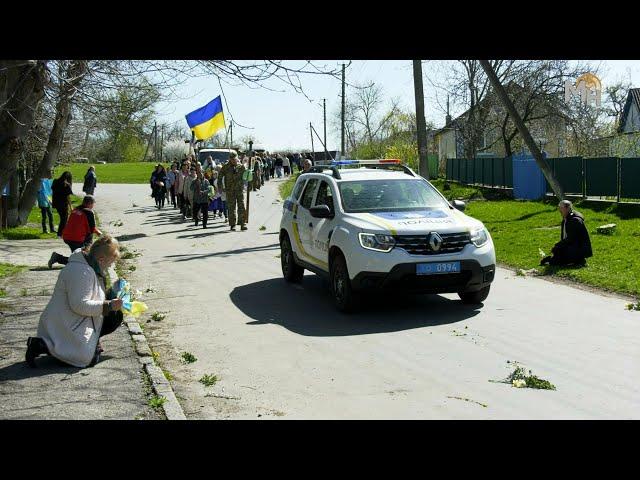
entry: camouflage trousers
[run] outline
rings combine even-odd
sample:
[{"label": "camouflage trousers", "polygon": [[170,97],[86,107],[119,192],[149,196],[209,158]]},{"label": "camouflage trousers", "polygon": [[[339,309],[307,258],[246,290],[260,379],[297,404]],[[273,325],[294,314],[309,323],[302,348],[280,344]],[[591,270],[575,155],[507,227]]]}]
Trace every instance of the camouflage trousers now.
[{"label": "camouflage trousers", "polygon": [[[246,221],[246,214],[244,200],[244,193],[242,189],[238,190],[226,190],[229,223],[230,227],[234,226],[238,223],[243,226]],[[236,217],[236,205],[237,207],[238,219]],[[236,220],[240,220],[237,223]]]}]

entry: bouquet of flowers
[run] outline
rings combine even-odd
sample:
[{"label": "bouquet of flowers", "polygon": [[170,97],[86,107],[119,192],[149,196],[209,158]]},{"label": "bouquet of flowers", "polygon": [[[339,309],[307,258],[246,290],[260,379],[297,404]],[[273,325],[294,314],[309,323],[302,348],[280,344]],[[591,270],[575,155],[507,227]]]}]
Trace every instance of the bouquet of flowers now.
[{"label": "bouquet of flowers", "polygon": [[118,279],[113,286],[110,293],[110,298],[119,298],[123,300],[122,310],[127,314],[137,318],[141,314],[145,312],[148,308],[144,302],[136,301],[131,299],[131,288],[129,282],[123,279]]}]

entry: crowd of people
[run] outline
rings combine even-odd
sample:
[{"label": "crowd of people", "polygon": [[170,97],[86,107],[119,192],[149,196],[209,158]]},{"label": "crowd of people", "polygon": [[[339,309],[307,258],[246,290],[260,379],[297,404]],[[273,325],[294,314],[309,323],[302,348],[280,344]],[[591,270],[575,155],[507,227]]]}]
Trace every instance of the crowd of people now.
[{"label": "crowd of people", "polygon": [[202,221],[202,227],[206,229],[210,218],[224,219],[233,232],[239,224],[241,230],[246,230],[246,217],[244,191],[258,191],[265,183],[275,178],[286,178],[293,174],[295,169],[305,172],[311,168],[313,162],[300,153],[292,154],[271,153],[265,152],[253,155],[231,153],[228,162],[218,165],[210,155],[201,163],[192,155],[188,155],[180,160],[175,159],[167,171],[164,165],[158,164],[153,171],[149,180],[152,197],[155,201],[156,208],[161,209],[168,205],[180,211],[183,221],[192,220],[196,226]]}]

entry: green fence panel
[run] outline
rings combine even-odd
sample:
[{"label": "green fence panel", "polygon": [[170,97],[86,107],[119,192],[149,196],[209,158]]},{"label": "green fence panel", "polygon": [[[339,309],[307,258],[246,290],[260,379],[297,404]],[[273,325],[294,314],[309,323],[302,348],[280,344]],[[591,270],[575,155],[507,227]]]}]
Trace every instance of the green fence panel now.
[{"label": "green fence panel", "polygon": [[618,182],[617,173],[618,159],[615,157],[603,157],[601,158],[591,158],[585,159],[586,193],[587,196],[618,196]]},{"label": "green fence panel", "polygon": [[[548,158],[547,160],[556,178],[562,187],[565,193],[572,194],[582,195],[583,191],[584,176],[583,171],[583,162],[582,157],[561,157],[559,158]],[[547,193],[552,193],[550,186],[545,180],[546,184]]]},{"label": "green fence panel", "polygon": [[483,174],[483,184],[487,186],[493,186],[493,173],[492,169],[493,163],[493,158],[483,158],[483,164],[482,168]]},{"label": "green fence panel", "polygon": [[437,178],[439,174],[439,165],[438,156],[433,154],[429,155],[428,156],[428,166],[429,178],[432,179]]},{"label": "green fence panel", "polygon": [[467,159],[460,159],[461,167],[461,182],[463,183],[467,183],[468,181],[468,168],[469,170]]},{"label": "green fence panel", "polygon": [[492,165],[494,180],[494,186],[499,187],[504,186],[504,170],[505,158],[492,158]]},{"label": "green fence panel", "polygon": [[460,181],[460,174],[461,176],[460,170],[460,166],[461,164],[460,159],[454,159],[453,162],[453,167],[454,180],[456,181]]},{"label": "green fence panel", "polygon": [[581,195],[583,191],[583,186],[584,178],[582,165],[583,161],[581,157],[565,157],[554,159],[554,170],[556,178],[561,185],[565,193],[572,194],[577,194]]},{"label": "green fence panel", "polygon": [[452,172],[453,168],[452,159],[446,159],[446,179],[448,180],[452,180]]},{"label": "green fence panel", "polygon": [[621,174],[620,172],[621,180],[621,192],[620,194],[622,198],[627,198],[640,199],[640,158],[620,158],[621,166]]},{"label": "green fence panel", "polygon": [[473,159],[467,159],[466,164],[467,162],[467,183],[470,184],[474,183],[475,179],[475,172],[477,168],[475,164]]}]

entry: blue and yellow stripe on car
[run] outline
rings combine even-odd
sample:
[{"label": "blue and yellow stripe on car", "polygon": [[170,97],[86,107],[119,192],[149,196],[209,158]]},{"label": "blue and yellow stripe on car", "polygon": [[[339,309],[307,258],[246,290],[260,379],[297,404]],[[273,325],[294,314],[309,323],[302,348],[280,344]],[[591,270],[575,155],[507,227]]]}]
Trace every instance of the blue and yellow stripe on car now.
[{"label": "blue and yellow stripe on car", "polygon": [[[292,224],[293,233],[295,242],[299,252],[305,257],[305,260],[328,271],[329,267],[328,263],[316,258],[312,256],[305,250],[300,238],[297,222],[293,221]],[[297,211],[297,204],[296,209]]]}]

